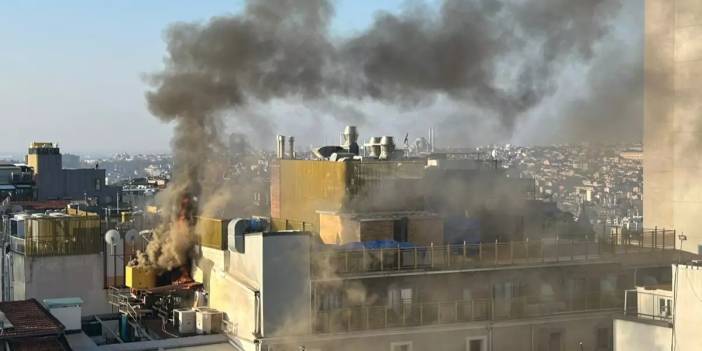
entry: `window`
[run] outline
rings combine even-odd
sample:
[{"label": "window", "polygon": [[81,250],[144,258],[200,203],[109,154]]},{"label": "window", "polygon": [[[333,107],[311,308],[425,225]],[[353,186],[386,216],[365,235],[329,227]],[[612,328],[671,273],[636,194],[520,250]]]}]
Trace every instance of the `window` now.
[{"label": "window", "polygon": [[95,179],[95,190],[98,191],[101,189],[101,182],[99,178],[97,179]]},{"label": "window", "polygon": [[402,307],[402,305],[408,305],[412,303],[413,297],[413,292],[411,288],[399,288],[393,287],[388,290],[388,306],[392,308],[398,309]]},{"label": "window", "polygon": [[466,340],[466,351],[487,351],[487,337],[483,336],[484,337],[468,337]]},{"label": "window", "polygon": [[412,351],[412,342],[392,342],[390,346],[390,351]]},{"label": "window", "polygon": [[393,240],[400,242],[408,242],[408,218],[404,217],[393,221]]},{"label": "window", "polygon": [[671,301],[670,299],[660,298],[659,301],[659,311],[661,316],[671,316]]},{"label": "window", "polygon": [[411,304],[412,302],[412,289],[406,288],[400,290],[400,300],[402,304]]}]

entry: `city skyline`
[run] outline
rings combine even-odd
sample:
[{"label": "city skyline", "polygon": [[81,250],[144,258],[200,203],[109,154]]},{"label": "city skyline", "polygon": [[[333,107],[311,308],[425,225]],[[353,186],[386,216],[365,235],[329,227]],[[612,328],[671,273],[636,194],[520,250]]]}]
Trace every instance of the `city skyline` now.
[{"label": "city skyline", "polygon": [[[75,1],[51,7],[41,2],[10,3],[0,15],[0,38],[5,44],[7,54],[0,58],[6,77],[0,84],[0,111],[3,121],[13,121],[16,130],[0,141],[0,155],[22,155],[27,145],[34,141],[52,141],[61,144],[66,151],[79,154],[106,155],[122,151],[133,153],[161,153],[170,151],[172,125],[160,122],[147,111],[144,93],[148,88],[143,76],[158,71],[163,65],[165,44],[162,33],[175,22],[204,22],[215,16],[238,14],[244,7],[244,1],[211,1],[194,6],[181,2],[166,4],[162,2],[109,4]],[[561,142],[571,137],[608,140],[640,141],[640,124],[634,116],[640,109],[639,101],[633,101],[630,108],[612,111],[592,103],[588,85],[600,88],[611,79],[593,74],[583,85],[583,77],[605,65],[614,45],[624,52],[640,50],[642,33],[636,27],[642,19],[642,9],[628,3],[613,23],[612,38],[598,46],[592,61],[594,68],[574,66],[558,76],[556,85],[564,86],[518,122],[517,133],[505,132],[501,127],[478,114],[464,111],[466,106],[439,96],[436,100],[411,107],[400,107],[364,100],[351,113],[349,103],[343,102],[332,111],[326,106],[309,107],[295,100],[274,101],[269,104],[257,104],[251,108],[257,113],[271,115],[276,129],[286,134],[308,135],[322,124],[327,131],[336,130],[348,122],[381,130],[386,134],[422,136],[428,127],[435,127],[450,145],[458,146],[467,139],[470,145],[498,142],[511,142],[525,145]],[[335,37],[344,38],[365,30],[381,10],[396,14],[411,11],[414,2],[338,1],[330,28]],[[588,131],[579,136],[574,131],[615,112],[626,115],[612,122],[611,131],[594,134]],[[630,73],[624,73],[623,82],[632,77],[638,85],[639,77],[636,64]],[[259,132],[256,139],[261,140],[259,146],[269,144],[270,132]],[[454,127],[455,116],[465,120],[465,126]],[[348,113],[348,117],[334,118],[331,112]],[[436,10],[438,1],[429,1],[425,6]],[[309,143],[320,144],[326,141],[318,137]],[[349,120],[359,113],[363,115],[360,121]],[[591,108],[592,115],[576,113]],[[297,119],[284,118],[294,114]],[[571,120],[562,115],[574,115]]]}]

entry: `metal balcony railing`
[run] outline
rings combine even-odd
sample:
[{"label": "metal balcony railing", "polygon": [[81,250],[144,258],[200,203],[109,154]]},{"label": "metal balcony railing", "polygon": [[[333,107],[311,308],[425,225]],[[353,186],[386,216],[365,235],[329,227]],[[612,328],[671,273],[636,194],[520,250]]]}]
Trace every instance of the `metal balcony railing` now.
[{"label": "metal balcony railing", "polygon": [[412,303],[400,303],[393,306],[361,306],[315,311],[313,329],[314,333],[331,333],[432,325],[485,321],[508,320],[514,320],[541,317],[566,313],[577,313],[610,310],[621,307],[622,301],[613,296],[597,295],[592,294],[569,300],[545,300],[538,298],[525,296],[506,299],[479,299],[444,302]]},{"label": "metal balcony railing", "polygon": [[100,235],[83,235],[85,236],[70,237],[36,238],[22,238],[10,236],[10,246],[12,251],[29,256],[61,256],[91,254],[102,252],[102,239]]},{"label": "metal balcony railing", "polygon": [[333,249],[322,250],[315,253],[316,258],[313,262],[313,271],[319,278],[331,274],[355,274],[379,272],[483,268],[513,265],[543,264],[567,262],[584,262],[595,260],[613,259],[623,255],[675,249],[675,231],[671,230],[665,231],[655,230],[642,232],[624,234],[618,233],[599,241],[551,239],[498,242],[472,244],[466,243],[455,245],[434,245],[405,248],[355,249],[351,250]]},{"label": "metal balcony railing", "polygon": [[672,323],[674,312],[674,302],[671,295],[660,294],[633,289],[624,291],[624,315],[631,318],[646,320],[662,321]]}]

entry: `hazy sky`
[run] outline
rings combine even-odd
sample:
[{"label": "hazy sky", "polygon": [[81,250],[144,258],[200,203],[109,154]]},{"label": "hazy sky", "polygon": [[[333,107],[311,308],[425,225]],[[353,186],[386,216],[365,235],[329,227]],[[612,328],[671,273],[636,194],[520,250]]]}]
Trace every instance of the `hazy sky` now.
[{"label": "hazy sky", "polygon": [[[0,155],[23,154],[32,140],[57,141],[64,152],[106,154],[119,151],[133,152],[164,152],[169,150],[171,127],[151,116],[145,106],[144,92],[148,87],[141,78],[143,74],[158,71],[163,65],[165,46],[162,35],[169,24],[179,21],[205,21],[213,16],[237,13],[243,8],[243,0],[209,0],[197,1],[175,0],[73,0],[55,1],[5,0],[0,3],[0,117],[3,127],[0,137]],[[401,111],[371,103],[361,107],[364,113],[377,116],[379,121],[390,115],[402,114],[391,126],[381,123],[373,127],[376,133],[404,134],[407,129],[415,137],[434,122],[427,120],[426,115],[456,113],[462,107],[449,104],[437,104]],[[363,30],[371,23],[377,10],[397,12],[404,8],[405,1],[351,0],[338,0],[332,28],[334,33],[342,37]],[[613,46],[632,45],[633,56],[640,55],[640,36],[641,6],[639,0],[623,0],[629,7],[615,29],[622,42]],[[535,116],[519,128],[526,133],[511,137],[510,141],[528,143],[541,138],[542,126],[561,110],[550,105],[534,112]],[[310,123],[303,125],[294,118],[282,118],[277,127],[281,133],[297,135],[301,145],[334,140],[333,134],[300,140],[299,136],[319,134],[317,126]],[[569,101],[575,92],[582,92],[582,69],[575,67],[564,74],[562,82],[571,86],[554,96],[554,101]],[[295,103],[279,102],[260,107],[260,113],[309,115],[314,113]],[[479,129],[482,122],[469,120],[464,127],[444,126],[447,132],[469,135]],[[325,120],[331,130],[341,129],[341,122],[314,115],[308,118]],[[550,128],[548,140],[559,141],[560,129]],[[481,136],[490,134],[479,132],[475,140]]]},{"label": "hazy sky", "polygon": [[[88,0],[41,1],[29,0],[7,0],[0,2],[0,119],[4,128],[0,140],[0,155],[26,152],[27,145],[34,140],[58,141],[63,151],[80,153],[125,151],[132,152],[168,151],[171,128],[149,115],[145,107],[144,92],[146,87],[140,74],[157,71],[161,66],[165,48],[162,33],[169,24],[178,21],[204,21],[213,16],[239,12],[243,6],[242,0],[208,0],[204,1],[176,0],[122,0],[118,1]],[[338,2],[333,28],[341,35],[362,29],[372,21],[374,13],[380,9],[395,11],[402,5],[400,1],[344,0]]]}]

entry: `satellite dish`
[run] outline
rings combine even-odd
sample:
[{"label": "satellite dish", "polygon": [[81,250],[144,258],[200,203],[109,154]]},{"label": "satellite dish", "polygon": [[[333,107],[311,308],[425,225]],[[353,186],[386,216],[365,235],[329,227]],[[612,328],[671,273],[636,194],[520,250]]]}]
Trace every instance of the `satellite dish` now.
[{"label": "satellite dish", "polygon": [[132,243],[133,242],[136,240],[139,234],[135,229],[131,229],[127,231],[125,235],[125,241]]},{"label": "satellite dish", "polygon": [[120,234],[117,230],[113,229],[109,230],[105,233],[105,242],[110,245],[117,245],[120,239]]}]

